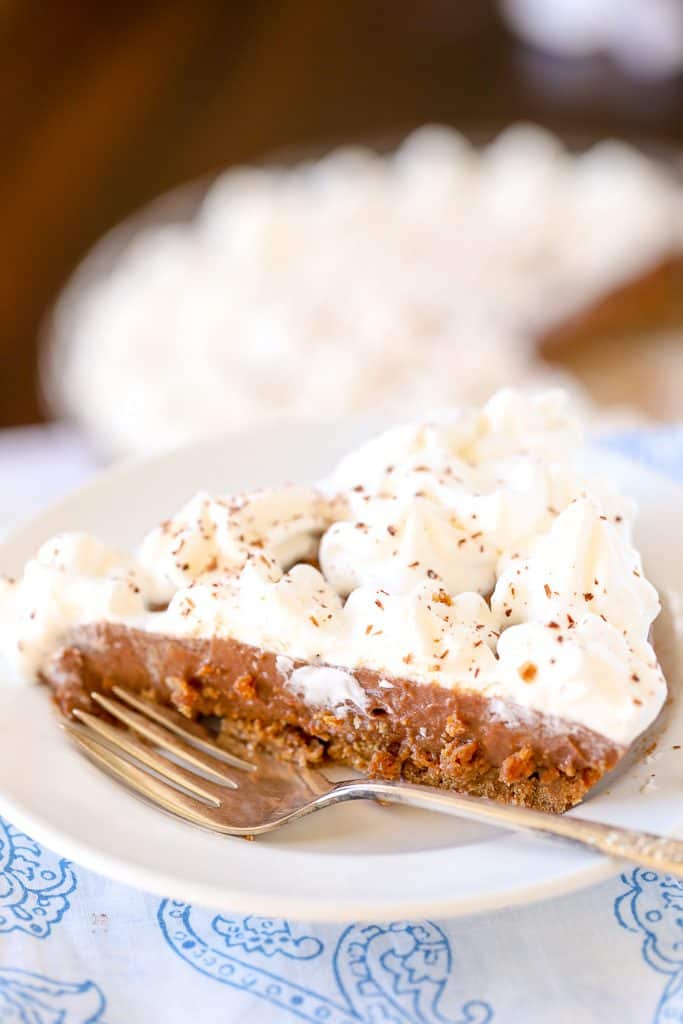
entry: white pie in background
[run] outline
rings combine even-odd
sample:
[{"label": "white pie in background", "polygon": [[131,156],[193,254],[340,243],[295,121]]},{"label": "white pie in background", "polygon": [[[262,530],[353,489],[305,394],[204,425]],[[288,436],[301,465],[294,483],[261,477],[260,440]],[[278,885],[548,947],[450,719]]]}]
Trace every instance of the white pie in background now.
[{"label": "white pie in background", "polygon": [[[578,382],[582,377],[601,404],[627,403],[656,416],[676,407],[676,325],[683,322],[683,188],[666,167],[625,144],[606,140],[579,154],[570,153],[555,137],[536,127],[517,124],[478,150],[453,129],[430,127],[416,131],[388,156],[359,148],[338,149],[323,158],[286,167],[248,167],[229,170],[200,192],[192,217],[173,213],[173,196],[158,224],[152,215],[123,226],[98,246],[57,305],[45,383],[54,408],[81,423],[106,454],[143,452],[219,431],[233,431],[288,416],[324,418],[374,410],[404,419],[439,407],[486,400],[498,387],[564,383],[590,402]],[[624,336],[655,326],[670,330],[644,370],[642,344],[627,343]]]}]

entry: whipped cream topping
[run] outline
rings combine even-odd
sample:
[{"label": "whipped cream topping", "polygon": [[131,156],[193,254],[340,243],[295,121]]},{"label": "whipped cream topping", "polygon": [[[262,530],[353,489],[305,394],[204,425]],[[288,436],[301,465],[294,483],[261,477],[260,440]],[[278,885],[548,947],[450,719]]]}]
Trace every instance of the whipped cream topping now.
[{"label": "whipped cream topping", "polygon": [[290,688],[315,706],[328,706],[338,713],[344,713],[349,703],[363,710],[367,704],[367,697],[365,692],[352,674],[341,669],[328,666],[301,666],[293,671],[288,677]]},{"label": "whipped cream topping", "polygon": [[[471,589],[483,594],[492,592],[502,559],[526,551],[538,535],[548,530],[561,509],[583,490],[580,462],[583,434],[564,393],[553,390],[531,397],[507,390],[499,392],[480,411],[466,410],[430,423],[419,423],[391,430],[348,455],[323,485],[330,493],[345,492],[349,506],[347,521],[335,523],[322,538],[319,558],[325,577],[344,595],[360,584],[374,584],[394,591],[411,587],[426,574],[454,593]],[[590,486],[602,492],[603,505],[627,527],[632,512],[627,502],[594,483]]]},{"label": "whipped cream topping", "polygon": [[555,138],[538,128],[518,124],[478,151],[454,130],[432,127],[412,133],[393,154],[383,157],[364,149],[341,149],[316,162],[285,169],[235,169],[217,179],[192,222],[144,227],[117,256],[113,270],[66,296],[57,313],[57,333],[65,342],[56,350],[52,383],[60,406],[84,424],[107,452],[133,452],[289,415],[325,418],[382,407],[408,418],[444,404],[483,401],[504,384],[539,386],[570,379],[550,370],[537,356],[537,335],[683,247],[683,191],[658,165],[622,143],[605,142],[578,156],[570,155]]},{"label": "whipped cream topping", "polygon": [[43,546],[18,582],[5,582],[0,591],[0,621],[4,647],[26,677],[36,672],[76,623],[106,619],[183,637],[229,637],[276,654],[280,674],[305,701],[344,713],[365,708],[365,697],[353,671],[362,667],[379,672],[388,687],[400,678],[475,691],[518,707],[578,723],[626,746],[655,718],[666,696],[666,685],[648,638],[660,605],[631,541],[633,503],[587,479],[584,469],[582,433],[561,392],[546,392],[533,397],[505,390],[480,409],[459,410],[432,420],[390,430],[351,453],[317,488],[288,487],[217,499],[201,494],[145,538],[134,561],[83,535],[65,535]]},{"label": "whipped cream topping", "polygon": [[276,579],[281,565],[288,566],[316,555],[320,535],[343,511],[342,502],[305,487],[287,486],[276,490],[270,489],[216,499],[204,493],[197,494],[178,514],[174,520],[167,520],[145,538],[139,552],[139,561],[155,582],[155,598],[162,603],[168,602],[178,590],[195,582],[209,583],[241,571],[249,561],[257,561]]},{"label": "whipped cream topping", "polygon": [[573,500],[555,520],[548,532],[536,537],[529,558],[512,558],[499,577],[491,599],[492,610],[501,624],[507,617],[509,626],[526,621],[563,621],[574,616],[580,619],[589,614],[607,620],[625,635],[644,638],[660,609],[657,591],[644,577],[640,557],[618,529],[618,514],[612,521],[593,500],[585,498]]},{"label": "whipped cream topping", "polygon": [[100,621],[131,622],[145,615],[151,582],[142,567],[132,558],[84,533],[71,532],[59,535],[46,542],[26,565],[21,581],[0,577],[0,654],[4,655],[19,678],[29,679],[34,677],[71,627],[83,623]]}]

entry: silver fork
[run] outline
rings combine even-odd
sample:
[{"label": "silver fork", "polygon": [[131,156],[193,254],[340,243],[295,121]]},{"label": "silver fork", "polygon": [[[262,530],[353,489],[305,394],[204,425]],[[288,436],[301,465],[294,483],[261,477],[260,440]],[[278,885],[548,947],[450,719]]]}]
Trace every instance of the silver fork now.
[{"label": "silver fork", "polygon": [[126,729],[80,709],[72,711],[79,723],[63,723],[70,736],[91,761],[142,798],[192,824],[222,834],[250,837],[262,835],[319,810],[347,800],[363,799],[400,804],[478,821],[506,829],[528,831],[579,843],[610,856],[628,860],[667,873],[683,876],[683,841],[566,816],[559,816],[410,783],[360,778],[333,783],[320,772],[290,764],[264,754],[250,754],[250,761],[215,745],[204,729],[171,710],[163,708],[115,686],[115,699],[93,691],[92,699]]}]

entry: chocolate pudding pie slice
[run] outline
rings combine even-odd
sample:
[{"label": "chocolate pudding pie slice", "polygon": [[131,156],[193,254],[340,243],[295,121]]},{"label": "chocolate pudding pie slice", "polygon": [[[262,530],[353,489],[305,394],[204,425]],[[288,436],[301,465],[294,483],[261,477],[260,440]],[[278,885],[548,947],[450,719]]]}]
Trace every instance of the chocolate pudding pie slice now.
[{"label": "chocolate pudding pie slice", "polygon": [[648,636],[660,605],[631,539],[632,503],[585,475],[581,430],[561,391],[529,395],[504,390],[479,409],[464,409],[388,431],[353,452],[316,488],[290,486],[221,498],[199,493],[179,514],[150,532],[133,559],[83,534],[65,534],[45,543],[19,579],[0,586],[0,620],[4,650],[21,678],[46,682],[65,715],[77,706],[98,713],[89,693],[119,685],[194,717],[218,719],[226,743],[233,737],[305,763],[337,762],[382,777],[404,779],[559,812],[577,803],[656,718],[666,697],[666,684]]}]

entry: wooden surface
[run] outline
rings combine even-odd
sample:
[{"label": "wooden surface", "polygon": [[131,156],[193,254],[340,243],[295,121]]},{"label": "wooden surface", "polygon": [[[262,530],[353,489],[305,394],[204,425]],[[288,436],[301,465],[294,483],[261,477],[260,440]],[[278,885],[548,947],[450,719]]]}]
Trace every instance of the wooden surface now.
[{"label": "wooden surface", "polygon": [[0,216],[4,247],[0,288],[0,425],[29,422],[42,414],[36,383],[36,340],[41,317],[72,268],[102,232],[161,190],[225,165],[253,158],[279,147],[396,133],[426,121],[444,121],[477,132],[524,117],[585,138],[609,134],[683,145],[683,80],[642,84],[596,60],[565,65],[526,50],[504,33],[492,2],[477,0],[172,0],[161,3],[84,3],[6,0],[0,6],[0,80],[2,84],[3,148],[0,170]]}]

